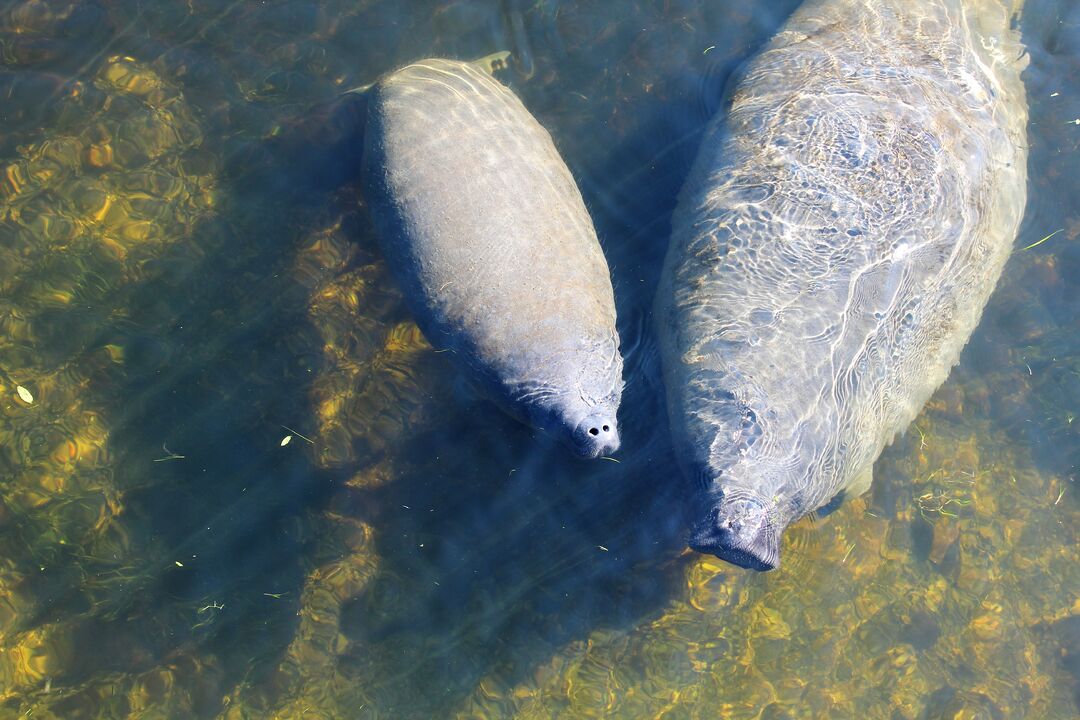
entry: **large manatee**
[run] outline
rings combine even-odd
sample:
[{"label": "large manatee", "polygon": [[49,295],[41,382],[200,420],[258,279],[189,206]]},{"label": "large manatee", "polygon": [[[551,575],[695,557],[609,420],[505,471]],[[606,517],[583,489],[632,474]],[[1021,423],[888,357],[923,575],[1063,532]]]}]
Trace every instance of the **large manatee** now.
[{"label": "large manatee", "polygon": [[406,300],[421,330],[436,348],[449,350],[481,388],[510,414],[561,439],[582,456],[595,457],[614,452],[619,444],[616,416],[622,392],[622,368],[613,292],[608,267],[578,188],[548,134],[513,93],[477,64],[430,58],[385,75],[369,92],[362,179],[386,259],[404,291]]},{"label": "large manatee", "polygon": [[696,163],[681,193],[656,307],[673,432],[689,478],[700,482],[703,494],[688,544],[743,567],[767,571],[778,564],[781,533],[789,523],[842,494],[862,493],[869,486],[873,464],[883,448],[905,429],[959,358],[1010,253],[1026,203],[1026,99],[1020,76],[1023,52],[1005,0],[814,0],[804,3],[733,84],[723,113],[707,129]]}]

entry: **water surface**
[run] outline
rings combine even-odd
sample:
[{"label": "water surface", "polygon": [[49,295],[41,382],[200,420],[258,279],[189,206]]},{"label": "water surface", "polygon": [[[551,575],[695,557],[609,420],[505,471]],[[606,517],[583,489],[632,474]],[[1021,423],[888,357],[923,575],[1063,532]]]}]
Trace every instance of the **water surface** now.
[{"label": "water surface", "polygon": [[[31,1],[0,4],[0,717],[69,718],[1066,718],[1077,713],[1080,649],[1077,475],[1080,465],[1080,213],[1080,6],[1067,0],[1027,0],[1021,28],[1032,60],[1025,77],[1031,108],[1030,204],[1014,257],[963,360],[912,427],[876,464],[874,489],[826,517],[805,519],[788,531],[780,570],[756,575],[683,550],[685,488],[670,449],[647,319],[676,195],[729,73],[772,34],[798,2],[443,2]],[[447,360],[423,342],[381,260],[357,183],[363,100],[340,94],[420,56],[479,57],[504,48],[514,53],[506,81],[552,134],[581,186],[613,270],[627,368],[620,462],[581,462],[467,394]]]}]

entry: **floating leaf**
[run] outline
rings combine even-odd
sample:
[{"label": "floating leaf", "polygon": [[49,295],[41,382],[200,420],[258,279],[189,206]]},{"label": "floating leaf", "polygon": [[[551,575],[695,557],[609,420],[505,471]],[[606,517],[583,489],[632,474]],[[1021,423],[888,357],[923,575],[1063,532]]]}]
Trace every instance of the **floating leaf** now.
[{"label": "floating leaf", "polygon": [[281,441],[279,446],[283,447],[287,445],[291,442],[293,436],[291,435],[286,435]]},{"label": "floating leaf", "polygon": [[33,404],[34,398],[30,391],[21,385],[20,385],[16,387],[16,391],[18,395],[25,403],[29,404]]}]

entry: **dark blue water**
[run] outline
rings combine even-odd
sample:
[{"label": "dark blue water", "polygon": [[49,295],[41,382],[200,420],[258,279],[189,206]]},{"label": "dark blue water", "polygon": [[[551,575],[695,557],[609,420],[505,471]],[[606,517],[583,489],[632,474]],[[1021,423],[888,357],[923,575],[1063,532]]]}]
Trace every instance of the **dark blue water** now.
[{"label": "dark blue water", "polygon": [[[1080,223],[1076,158],[1080,137],[1080,5],[1064,0],[1026,0],[1021,29],[1032,61],[1024,76],[1030,103],[1030,202],[1015,255],[961,364],[907,434],[878,462],[872,492],[790,530],[780,571],[759,576],[683,551],[685,487],[671,454],[648,317],[677,193],[730,72],[773,34],[797,2],[204,2],[162,3],[87,1],[0,4],[0,717],[337,718],[521,717],[808,718],[1072,717],[1078,690],[1077,470],[1080,463]],[[364,98],[342,93],[420,56],[479,57],[505,48],[514,56],[502,76],[548,129],[578,180],[612,268],[627,366],[620,462],[581,462],[469,395],[446,358],[432,351],[414,327],[383,265],[357,182]]]}]

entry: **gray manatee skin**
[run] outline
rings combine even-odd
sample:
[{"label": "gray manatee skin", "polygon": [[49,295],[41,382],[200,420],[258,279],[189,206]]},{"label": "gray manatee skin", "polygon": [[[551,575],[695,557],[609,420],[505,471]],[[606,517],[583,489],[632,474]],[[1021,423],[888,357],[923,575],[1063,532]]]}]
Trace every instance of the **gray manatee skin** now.
[{"label": "gray manatee skin", "polygon": [[869,487],[873,464],[885,446],[903,432],[959,359],[1012,249],[1026,201],[1026,98],[1020,78],[1023,53],[1003,0],[821,0],[804,3],[766,47],[746,66],[728,93],[728,111],[713,119],[679,200],[655,309],[673,434],[685,474],[701,484],[689,545],[741,566],[762,571],[778,566],[781,534],[789,523],[840,496],[862,493]]},{"label": "gray manatee skin", "polygon": [[369,91],[362,177],[386,261],[402,287],[417,324],[434,347],[448,350],[482,390],[513,417],[555,436],[585,458],[610,454],[620,446],[616,417],[623,385],[614,297],[608,267],[583,200],[571,174],[547,133],[512,92],[475,64],[431,58],[409,65],[381,78]]}]

